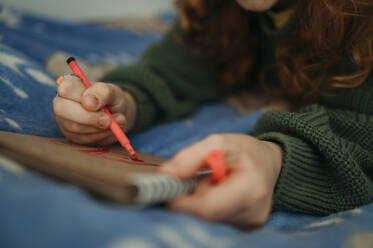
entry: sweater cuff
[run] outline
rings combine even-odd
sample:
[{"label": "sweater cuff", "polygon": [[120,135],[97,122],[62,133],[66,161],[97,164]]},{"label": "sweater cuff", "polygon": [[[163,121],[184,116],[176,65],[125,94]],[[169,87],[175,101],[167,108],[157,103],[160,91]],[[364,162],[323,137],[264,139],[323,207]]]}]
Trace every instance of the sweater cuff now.
[{"label": "sweater cuff", "polygon": [[283,163],[280,175],[275,189],[274,198],[274,210],[285,211],[292,211],[311,214],[325,215],[331,212],[335,212],[339,210],[338,205],[338,201],[334,196],[333,191],[330,185],[331,178],[323,164],[325,165],[323,159],[312,146],[300,139],[277,132],[269,132],[257,136],[258,139],[279,143],[284,149]]}]

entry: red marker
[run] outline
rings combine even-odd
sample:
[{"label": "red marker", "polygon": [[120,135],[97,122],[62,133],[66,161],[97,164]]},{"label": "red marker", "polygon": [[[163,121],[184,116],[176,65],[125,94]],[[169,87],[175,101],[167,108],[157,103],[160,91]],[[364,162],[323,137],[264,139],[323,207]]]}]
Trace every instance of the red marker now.
[{"label": "red marker", "polygon": [[[135,160],[138,160],[138,158],[135,151],[131,145],[129,140],[123,131],[118,124],[114,119],[106,106],[103,108],[105,112],[110,118],[111,119],[110,128],[113,133],[122,146],[128,151]],[[80,77],[85,87],[88,88],[92,85],[91,84],[79,66],[75,58],[71,57],[66,60],[68,65],[72,71],[76,76]]]},{"label": "red marker", "polygon": [[208,166],[211,170],[215,183],[218,183],[226,177],[227,171],[227,166],[225,156],[223,151],[216,149],[211,151],[207,154],[206,158],[206,162]]}]

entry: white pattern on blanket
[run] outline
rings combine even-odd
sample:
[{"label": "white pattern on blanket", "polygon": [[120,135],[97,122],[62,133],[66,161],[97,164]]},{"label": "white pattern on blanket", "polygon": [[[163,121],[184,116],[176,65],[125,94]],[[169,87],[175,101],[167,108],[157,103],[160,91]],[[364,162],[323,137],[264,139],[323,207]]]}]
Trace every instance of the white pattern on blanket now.
[{"label": "white pattern on blanket", "polygon": [[[25,73],[26,73],[30,76],[36,81],[50,86],[55,86],[55,83],[48,75],[41,71],[37,69],[30,67],[32,64],[31,62],[24,58],[20,58],[20,57],[2,52],[1,54],[0,52],[0,60],[3,65],[15,71],[16,72],[20,75],[24,77],[26,76]],[[22,73],[20,69],[18,69],[22,66],[27,66],[27,68]]]}]

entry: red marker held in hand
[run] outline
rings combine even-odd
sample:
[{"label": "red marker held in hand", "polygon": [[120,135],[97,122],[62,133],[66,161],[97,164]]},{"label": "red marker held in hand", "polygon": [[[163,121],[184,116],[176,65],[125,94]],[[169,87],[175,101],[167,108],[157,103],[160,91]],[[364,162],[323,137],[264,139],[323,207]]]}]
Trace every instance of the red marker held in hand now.
[{"label": "red marker held in hand", "polygon": [[208,166],[211,170],[212,175],[215,182],[216,183],[218,183],[226,177],[227,173],[227,166],[225,156],[223,151],[218,149],[214,149],[209,152],[206,157],[206,162]]},{"label": "red marker held in hand", "polygon": [[[110,128],[116,138],[120,143],[130,154],[135,160],[138,160],[138,158],[135,151],[131,145],[129,140],[121,128],[118,124],[114,119],[112,115],[106,106],[103,108],[105,112],[110,118],[111,119]],[[66,62],[74,74],[79,77],[82,81],[85,87],[88,88],[92,85],[91,84],[79,66],[77,62],[74,57],[69,57]]]}]

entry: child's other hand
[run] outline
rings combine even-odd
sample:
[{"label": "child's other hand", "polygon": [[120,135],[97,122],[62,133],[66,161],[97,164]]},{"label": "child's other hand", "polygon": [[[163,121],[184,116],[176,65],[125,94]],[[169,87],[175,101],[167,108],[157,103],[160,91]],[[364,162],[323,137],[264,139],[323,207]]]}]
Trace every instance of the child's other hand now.
[{"label": "child's other hand", "polygon": [[132,96],[115,85],[107,83],[93,83],[91,87],[86,89],[80,79],[73,76],[63,78],[65,79],[58,85],[58,94],[54,99],[53,104],[56,120],[62,132],[66,138],[76,143],[84,144],[108,145],[117,141],[109,128],[110,124],[110,118],[102,109],[105,105],[109,108],[114,118],[122,128],[126,131],[130,130],[134,124],[136,112],[136,104]]},{"label": "child's other hand", "polygon": [[214,184],[210,177],[203,179],[197,186],[193,193],[175,198],[170,204],[171,209],[188,213],[210,221],[221,221],[239,226],[243,228],[261,226],[267,221],[272,208],[272,200],[276,183],[279,176],[282,164],[282,149],[278,144],[265,141],[261,141],[248,135],[234,134],[215,134],[182,150],[160,168],[160,172],[181,178],[187,178],[192,176],[205,166],[205,158],[208,152],[213,149],[219,149],[225,152],[226,157],[228,161],[228,176],[218,184]]}]

